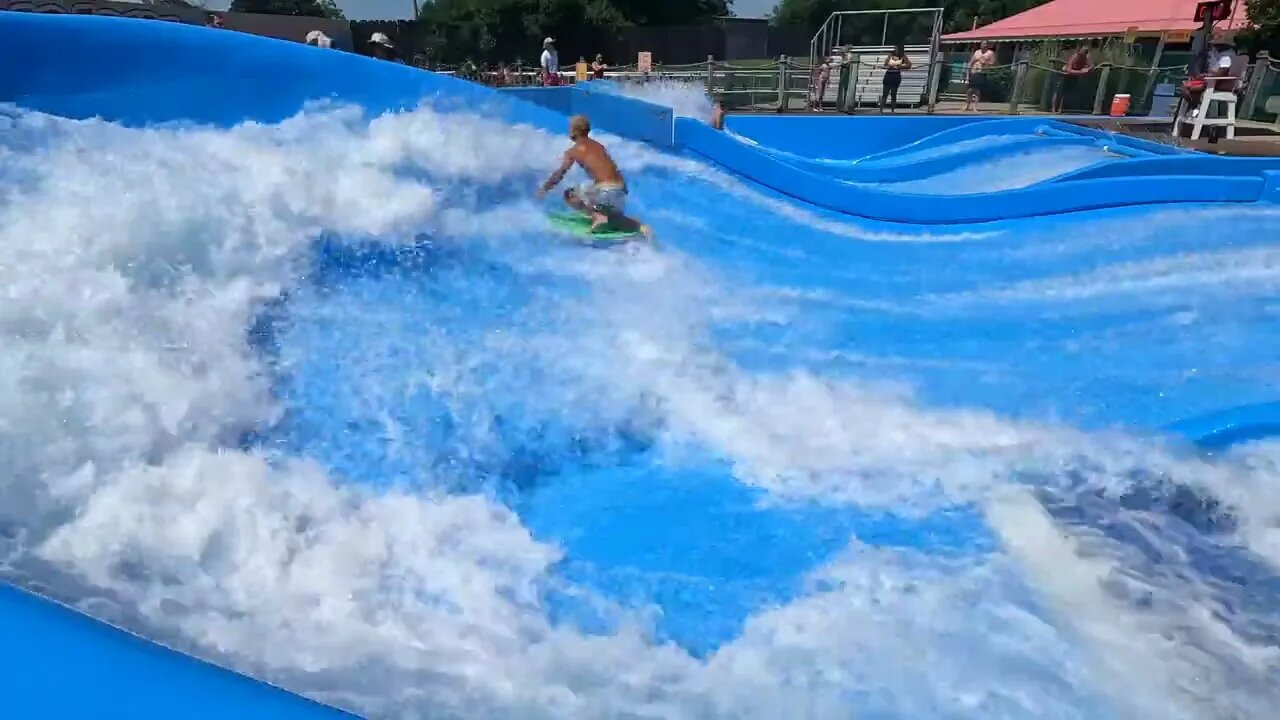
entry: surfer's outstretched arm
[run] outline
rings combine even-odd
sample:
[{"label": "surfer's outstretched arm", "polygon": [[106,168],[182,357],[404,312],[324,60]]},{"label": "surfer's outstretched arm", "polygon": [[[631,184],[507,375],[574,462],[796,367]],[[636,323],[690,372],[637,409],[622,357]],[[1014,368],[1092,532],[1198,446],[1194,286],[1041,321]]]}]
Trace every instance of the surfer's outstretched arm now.
[{"label": "surfer's outstretched arm", "polygon": [[540,187],[536,195],[540,199],[546,195],[549,191],[561,182],[572,167],[575,161],[571,151],[566,151],[560,165],[547,179]]}]

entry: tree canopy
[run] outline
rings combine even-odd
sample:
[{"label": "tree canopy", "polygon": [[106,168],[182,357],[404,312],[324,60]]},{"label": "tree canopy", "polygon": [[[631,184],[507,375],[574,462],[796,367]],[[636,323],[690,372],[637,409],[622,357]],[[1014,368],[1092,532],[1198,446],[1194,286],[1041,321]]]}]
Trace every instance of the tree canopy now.
[{"label": "tree canopy", "polygon": [[[772,16],[773,22],[778,25],[807,27],[816,30],[833,12],[847,10],[868,10],[938,7],[939,0],[780,0]],[[1045,0],[950,0],[944,4],[944,30],[951,32],[971,29],[975,18],[980,26],[1019,13],[1049,1]],[[907,24],[918,25],[920,20],[906,16],[898,17],[890,16],[891,29],[896,23],[905,26],[898,31],[903,32]],[[876,17],[874,23],[879,31],[883,18]]]},{"label": "tree canopy", "polygon": [[1240,34],[1239,40],[1255,51],[1266,50],[1275,56],[1280,50],[1280,0],[1246,0],[1245,11],[1248,28]]},{"label": "tree canopy", "polygon": [[542,37],[553,36],[562,49],[595,47],[602,38],[628,26],[687,26],[704,24],[730,13],[731,0],[437,0],[420,4],[417,22],[401,25],[398,33],[402,42],[416,50],[428,52],[434,61],[458,62],[465,58],[494,59],[500,56],[512,57],[512,48],[525,48],[524,54],[535,56]]},{"label": "tree canopy", "polygon": [[334,19],[344,19],[344,15],[334,0],[232,0],[229,10],[233,12],[319,17]]}]

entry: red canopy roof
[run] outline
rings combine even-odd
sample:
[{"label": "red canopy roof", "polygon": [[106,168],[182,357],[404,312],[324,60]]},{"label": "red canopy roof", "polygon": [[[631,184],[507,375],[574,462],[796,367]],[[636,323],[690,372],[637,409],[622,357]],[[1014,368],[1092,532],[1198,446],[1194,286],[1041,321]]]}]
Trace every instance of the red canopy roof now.
[{"label": "red canopy roof", "polygon": [[[1054,0],[1048,3],[973,30],[945,35],[942,40],[954,42],[967,41],[1059,37],[1092,37],[1124,35],[1130,27],[1146,33],[1161,31],[1199,29],[1193,18],[1198,0]],[[1245,25],[1245,0],[1236,0],[1231,20],[1218,23],[1218,29],[1235,29]]]}]

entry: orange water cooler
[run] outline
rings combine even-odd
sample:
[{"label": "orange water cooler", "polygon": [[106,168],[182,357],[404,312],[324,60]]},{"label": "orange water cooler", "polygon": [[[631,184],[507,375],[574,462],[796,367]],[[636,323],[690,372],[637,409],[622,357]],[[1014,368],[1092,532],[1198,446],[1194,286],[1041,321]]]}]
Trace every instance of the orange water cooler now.
[{"label": "orange water cooler", "polygon": [[1130,106],[1131,99],[1129,94],[1116,94],[1113,98],[1110,110],[1110,115],[1114,117],[1122,117],[1128,114]]}]

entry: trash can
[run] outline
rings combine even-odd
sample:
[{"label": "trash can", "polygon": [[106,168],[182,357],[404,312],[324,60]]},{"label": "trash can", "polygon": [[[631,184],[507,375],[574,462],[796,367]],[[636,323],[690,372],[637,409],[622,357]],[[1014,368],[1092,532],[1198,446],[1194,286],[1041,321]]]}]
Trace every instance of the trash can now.
[{"label": "trash can", "polygon": [[1171,83],[1163,83],[1156,86],[1148,116],[1163,118],[1172,116],[1177,103],[1177,95],[1175,86]]}]

